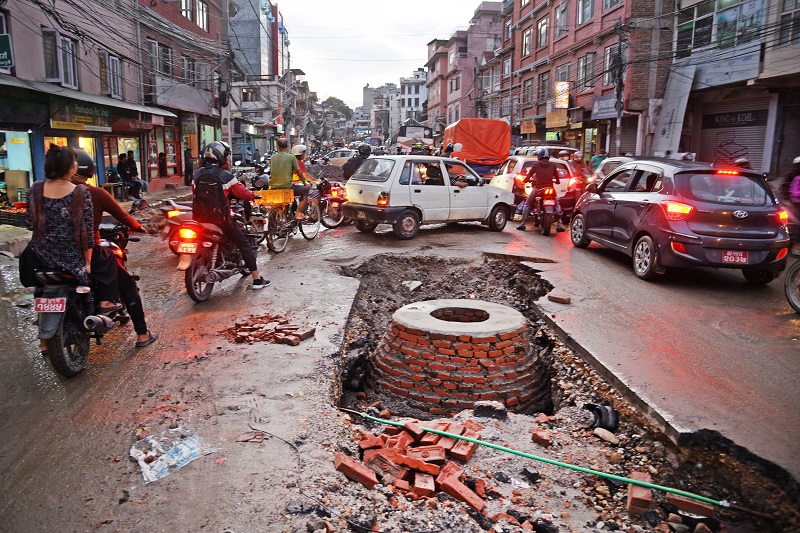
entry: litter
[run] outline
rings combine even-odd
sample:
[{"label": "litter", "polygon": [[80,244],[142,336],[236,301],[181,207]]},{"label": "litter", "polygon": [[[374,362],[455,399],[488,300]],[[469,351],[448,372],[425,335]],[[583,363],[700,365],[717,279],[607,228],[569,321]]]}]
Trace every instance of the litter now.
[{"label": "litter", "polygon": [[[149,436],[139,441],[132,446],[129,453],[131,458],[139,463],[145,483],[149,483],[165,477],[189,463],[202,456],[216,452],[217,450],[205,442],[200,436],[190,435],[188,431],[181,428],[177,428],[163,432],[160,438]],[[171,440],[171,447],[165,451],[163,445],[169,445]]]}]

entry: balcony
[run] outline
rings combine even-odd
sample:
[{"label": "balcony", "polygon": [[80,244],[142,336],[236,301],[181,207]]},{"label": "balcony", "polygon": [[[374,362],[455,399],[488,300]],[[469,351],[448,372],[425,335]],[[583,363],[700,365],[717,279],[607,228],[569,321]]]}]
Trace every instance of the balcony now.
[{"label": "balcony", "polygon": [[214,115],[218,113],[212,105],[212,95],[210,91],[200,89],[178,81],[172,78],[159,75],[153,75],[153,90],[151,94],[151,102],[157,105],[205,115]]},{"label": "balcony", "polygon": [[501,15],[505,16],[506,15],[510,14],[513,9],[514,3],[515,0],[503,0],[501,8]]}]

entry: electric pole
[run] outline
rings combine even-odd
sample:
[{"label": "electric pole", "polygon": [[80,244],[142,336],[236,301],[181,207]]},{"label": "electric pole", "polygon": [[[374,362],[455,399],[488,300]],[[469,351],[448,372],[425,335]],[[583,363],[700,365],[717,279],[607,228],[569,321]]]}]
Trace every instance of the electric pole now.
[{"label": "electric pole", "polygon": [[615,143],[617,156],[621,156],[621,131],[623,107],[624,80],[623,76],[624,66],[622,54],[622,40],[623,42],[621,18],[617,20],[616,27],[616,31],[618,38],[618,45],[612,67],[616,89],[615,91],[616,99],[615,107],[617,112],[616,125],[616,134]]}]

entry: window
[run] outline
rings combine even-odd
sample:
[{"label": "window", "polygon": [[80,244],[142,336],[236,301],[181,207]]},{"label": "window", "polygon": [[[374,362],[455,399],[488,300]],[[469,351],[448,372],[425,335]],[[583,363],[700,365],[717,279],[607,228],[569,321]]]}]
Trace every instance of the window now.
[{"label": "window", "polygon": [[603,192],[619,192],[624,191],[628,183],[636,171],[632,169],[623,171],[613,176],[608,178],[608,180],[604,182]]},{"label": "window", "polygon": [[533,79],[528,79],[523,84],[523,103],[530,104],[533,100]]},{"label": "window", "polygon": [[513,29],[512,20],[508,19],[505,23],[504,30],[504,40],[510,40],[513,33]]},{"label": "window", "polygon": [[593,16],[594,0],[577,0],[577,16],[576,21],[577,25],[581,25],[590,20]]},{"label": "window", "polygon": [[197,88],[208,91],[210,88],[210,69],[209,64],[205,63],[196,63],[197,84]]},{"label": "window", "polygon": [[207,32],[209,31],[208,20],[209,12],[207,3],[199,0],[197,4],[197,25],[202,29]]},{"label": "window", "polygon": [[537,48],[540,48],[546,46],[548,42],[548,35],[549,17],[546,17],[538,21],[537,26]]},{"label": "window", "polygon": [[568,33],[569,27],[568,23],[569,15],[569,0],[565,0],[562,4],[556,7],[555,16],[555,38],[558,38]]},{"label": "window", "polygon": [[511,75],[512,66],[512,62],[511,58],[508,58],[504,60],[503,65],[503,78],[509,78]]},{"label": "window", "polygon": [[594,81],[595,75],[594,71],[595,67],[595,58],[596,54],[593,51],[592,53],[588,53],[584,56],[579,58],[577,62],[578,67],[577,80],[577,88],[578,92],[594,87],[595,83]]},{"label": "window", "polygon": [[193,20],[192,13],[192,7],[193,0],[180,0],[180,14],[184,17],[190,20]]},{"label": "window", "polygon": [[194,86],[196,83],[196,65],[195,60],[185,56],[181,56],[182,70],[182,75],[184,83]]},{"label": "window", "polygon": [[603,85],[610,85],[612,82],[614,77],[613,72],[614,63],[613,60],[615,56],[616,52],[616,45],[611,45],[613,46],[606,47],[604,51],[603,74]]},{"label": "window", "polygon": [[530,0],[521,0],[521,4],[520,2],[521,7],[524,7],[529,4]]},{"label": "window", "polygon": [[51,29],[43,29],[43,42],[46,78],[46,82],[55,82],[69,88],[78,89],[78,65],[77,42],[61,35],[58,31]]},{"label": "window", "polygon": [[493,67],[491,72],[492,82],[492,91],[498,91],[500,87],[500,71],[499,67]]},{"label": "window", "polygon": [[522,48],[522,55],[525,56],[531,53],[532,43],[532,28],[529,28],[524,31],[523,35]]},{"label": "window", "polygon": [[172,75],[172,49],[160,44],[158,45],[159,57],[159,72],[165,75],[170,76]]},{"label": "window", "polygon": [[780,27],[779,44],[795,44],[800,42],[800,4],[794,0],[783,0],[783,5],[780,20]]},{"label": "window", "polygon": [[419,107],[419,98],[415,98],[414,101],[414,107]]},{"label": "window", "polygon": [[540,102],[544,102],[548,100],[551,95],[550,82],[550,72],[546,72],[538,75],[538,89],[537,100]]},{"label": "window", "polygon": [[712,35],[714,23],[714,2],[704,2],[700,4],[680,11],[677,18],[676,58],[688,57],[694,49],[710,45],[712,41]]},{"label": "window", "polygon": [[623,1],[621,0],[603,0],[603,10],[606,11],[618,5]]},{"label": "window", "polygon": [[420,92],[420,87],[419,85],[415,85],[415,89],[414,94],[419,94]]},{"label": "window", "polygon": [[456,56],[456,50],[452,48],[449,52],[448,57],[448,65],[452,66],[453,65],[455,64]]},{"label": "window", "polygon": [[106,51],[100,51],[98,55],[99,57],[100,74],[101,94],[108,94],[112,97],[121,99],[123,97],[122,88],[122,71],[120,59],[116,56],[110,54]]},{"label": "window", "polygon": [[[7,20],[6,19],[6,14],[0,10],[0,34],[6,34],[10,33],[8,30]],[[0,73],[11,74],[11,69],[9,68],[0,68]]]},{"label": "window", "polygon": [[555,75],[556,77],[556,81],[570,81],[570,74],[571,66],[570,62],[565,64],[557,67]]},{"label": "window", "polygon": [[502,100],[501,109],[501,116],[509,116],[510,114],[510,98],[505,96]]}]

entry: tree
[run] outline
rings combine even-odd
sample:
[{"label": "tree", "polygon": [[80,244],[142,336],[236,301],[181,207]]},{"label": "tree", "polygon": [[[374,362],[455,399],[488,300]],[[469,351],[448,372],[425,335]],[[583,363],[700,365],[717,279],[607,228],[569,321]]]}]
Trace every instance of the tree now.
[{"label": "tree", "polygon": [[341,100],[335,97],[331,96],[321,103],[325,108],[329,108],[345,115],[348,120],[352,119],[353,114],[353,110],[348,106]]}]

